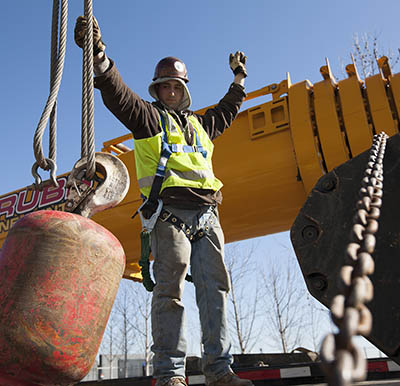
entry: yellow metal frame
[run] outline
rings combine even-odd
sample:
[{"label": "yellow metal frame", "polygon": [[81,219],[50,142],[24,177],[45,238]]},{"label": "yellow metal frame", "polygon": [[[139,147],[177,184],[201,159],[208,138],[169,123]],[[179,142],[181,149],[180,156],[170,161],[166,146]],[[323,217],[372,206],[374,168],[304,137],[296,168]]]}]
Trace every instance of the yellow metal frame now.
[{"label": "yellow metal frame", "polygon": [[358,75],[355,67],[352,63],[352,67],[348,69],[349,78],[339,81],[338,85],[338,89],[343,119],[350,148],[351,154],[359,154],[367,149],[371,146],[373,136],[372,127],[368,122],[368,116],[364,107],[363,84]]},{"label": "yellow metal frame", "polygon": [[[361,81],[353,63],[346,67],[348,78],[337,82],[332,75],[328,60],[320,70],[323,80],[314,84],[306,80],[292,85],[289,75],[279,83],[274,83],[247,94],[246,101],[270,94],[272,99],[241,112],[228,130],[215,140],[214,165],[215,174],[225,183],[223,188],[224,200],[220,207],[221,219],[227,243],[287,230],[291,225],[306,197],[320,177],[350,158],[356,156],[370,147],[373,134],[383,130],[390,135],[398,134],[400,98],[400,74],[392,74],[388,61],[383,59],[378,62],[381,73]],[[134,151],[123,142],[132,139],[131,133],[103,143],[103,151],[116,154],[126,165],[130,174],[131,184],[126,197],[118,206],[95,215],[93,219],[109,229],[122,242],[127,258],[127,265],[124,276],[136,280],[142,279],[138,262],[140,255],[140,242],[139,237],[141,226],[138,218],[130,219],[142,202],[136,178]],[[28,200],[25,188],[0,196],[0,247],[6,236],[9,228],[17,220],[19,215],[6,210],[7,206],[23,197]],[[62,202],[53,207],[57,210],[63,210]],[[211,106],[196,112],[202,114]]]}]

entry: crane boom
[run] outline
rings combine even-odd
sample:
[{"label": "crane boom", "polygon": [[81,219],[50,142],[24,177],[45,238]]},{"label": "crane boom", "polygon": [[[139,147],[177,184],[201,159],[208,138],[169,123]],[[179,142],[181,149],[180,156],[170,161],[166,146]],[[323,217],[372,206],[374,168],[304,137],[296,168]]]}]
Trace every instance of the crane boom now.
[{"label": "crane boom", "polygon": [[[341,164],[356,156],[369,148],[374,134],[384,130],[390,137],[398,132],[400,105],[400,73],[392,75],[387,58],[378,59],[379,74],[361,80],[353,64],[346,66],[348,78],[336,81],[331,72],[328,61],[320,69],[322,80],[314,84],[307,80],[292,85],[289,74],[279,83],[273,83],[248,94],[247,100],[270,94],[273,99],[240,112],[229,130],[215,141],[214,164],[215,173],[224,183],[223,191],[224,200],[220,208],[221,218],[227,243],[288,230],[308,195],[319,178]],[[95,215],[93,219],[109,229],[121,242],[127,255],[126,278],[140,279],[140,270],[137,263],[140,257],[140,220],[130,218],[142,202],[136,180],[134,152],[123,143],[133,137],[129,134],[104,143],[103,151],[116,154],[126,165],[130,173],[131,186],[124,200],[116,207]],[[2,243],[13,223],[26,212],[51,205],[62,211],[65,197],[65,176],[60,176],[60,188],[47,188],[42,192],[30,192],[26,188],[0,196],[0,243]],[[208,110],[204,108],[199,113]]]}]

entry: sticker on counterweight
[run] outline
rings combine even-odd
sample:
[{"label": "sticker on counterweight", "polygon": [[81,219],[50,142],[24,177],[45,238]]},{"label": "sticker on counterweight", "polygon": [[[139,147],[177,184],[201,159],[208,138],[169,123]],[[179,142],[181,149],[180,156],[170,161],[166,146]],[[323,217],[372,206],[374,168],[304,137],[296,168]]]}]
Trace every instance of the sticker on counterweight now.
[{"label": "sticker on counterweight", "polygon": [[0,197],[0,235],[8,232],[18,219],[31,212],[44,209],[53,210],[64,211],[67,194],[67,190],[66,185],[67,181],[67,177],[61,177],[57,179],[59,186],[55,187],[52,186],[43,188],[43,191],[33,190],[26,188],[8,195]]}]

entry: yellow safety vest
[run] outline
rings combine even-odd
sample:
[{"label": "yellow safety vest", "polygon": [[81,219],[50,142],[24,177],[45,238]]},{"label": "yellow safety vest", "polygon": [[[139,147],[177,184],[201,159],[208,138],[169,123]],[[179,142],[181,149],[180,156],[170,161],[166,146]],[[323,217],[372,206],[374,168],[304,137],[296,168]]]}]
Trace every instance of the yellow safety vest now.
[{"label": "yellow safety vest", "polygon": [[215,177],[212,168],[212,155],[214,146],[208,135],[196,117],[192,115],[187,118],[194,128],[195,139],[193,146],[188,146],[181,129],[174,119],[171,114],[159,111],[159,123],[163,130],[162,132],[152,137],[141,139],[136,139],[134,151],[135,156],[137,177],[140,191],[142,195],[148,198],[151,190],[155,175],[164,173],[164,179],[162,184],[161,191],[168,187],[185,187],[205,189],[209,189],[217,191],[223,186],[222,182]]}]

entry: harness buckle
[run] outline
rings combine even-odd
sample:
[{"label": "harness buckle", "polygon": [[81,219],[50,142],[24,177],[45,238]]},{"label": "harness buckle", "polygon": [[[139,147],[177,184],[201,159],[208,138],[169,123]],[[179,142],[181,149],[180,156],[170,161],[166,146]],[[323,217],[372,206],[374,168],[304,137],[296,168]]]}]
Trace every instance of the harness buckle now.
[{"label": "harness buckle", "polygon": [[144,217],[141,211],[142,207],[146,204],[148,200],[144,201],[142,205],[138,208],[138,212],[142,223],[142,231],[145,231],[149,233],[152,231],[159,216],[161,212],[163,205],[162,199],[158,199],[158,205],[156,210],[151,216],[149,219],[144,218]]},{"label": "harness buckle", "polygon": [[161,213],[159,219],[160,217],[160,220],[164,222],[168,220],[171,217],[172,213],[164,209]]}]

